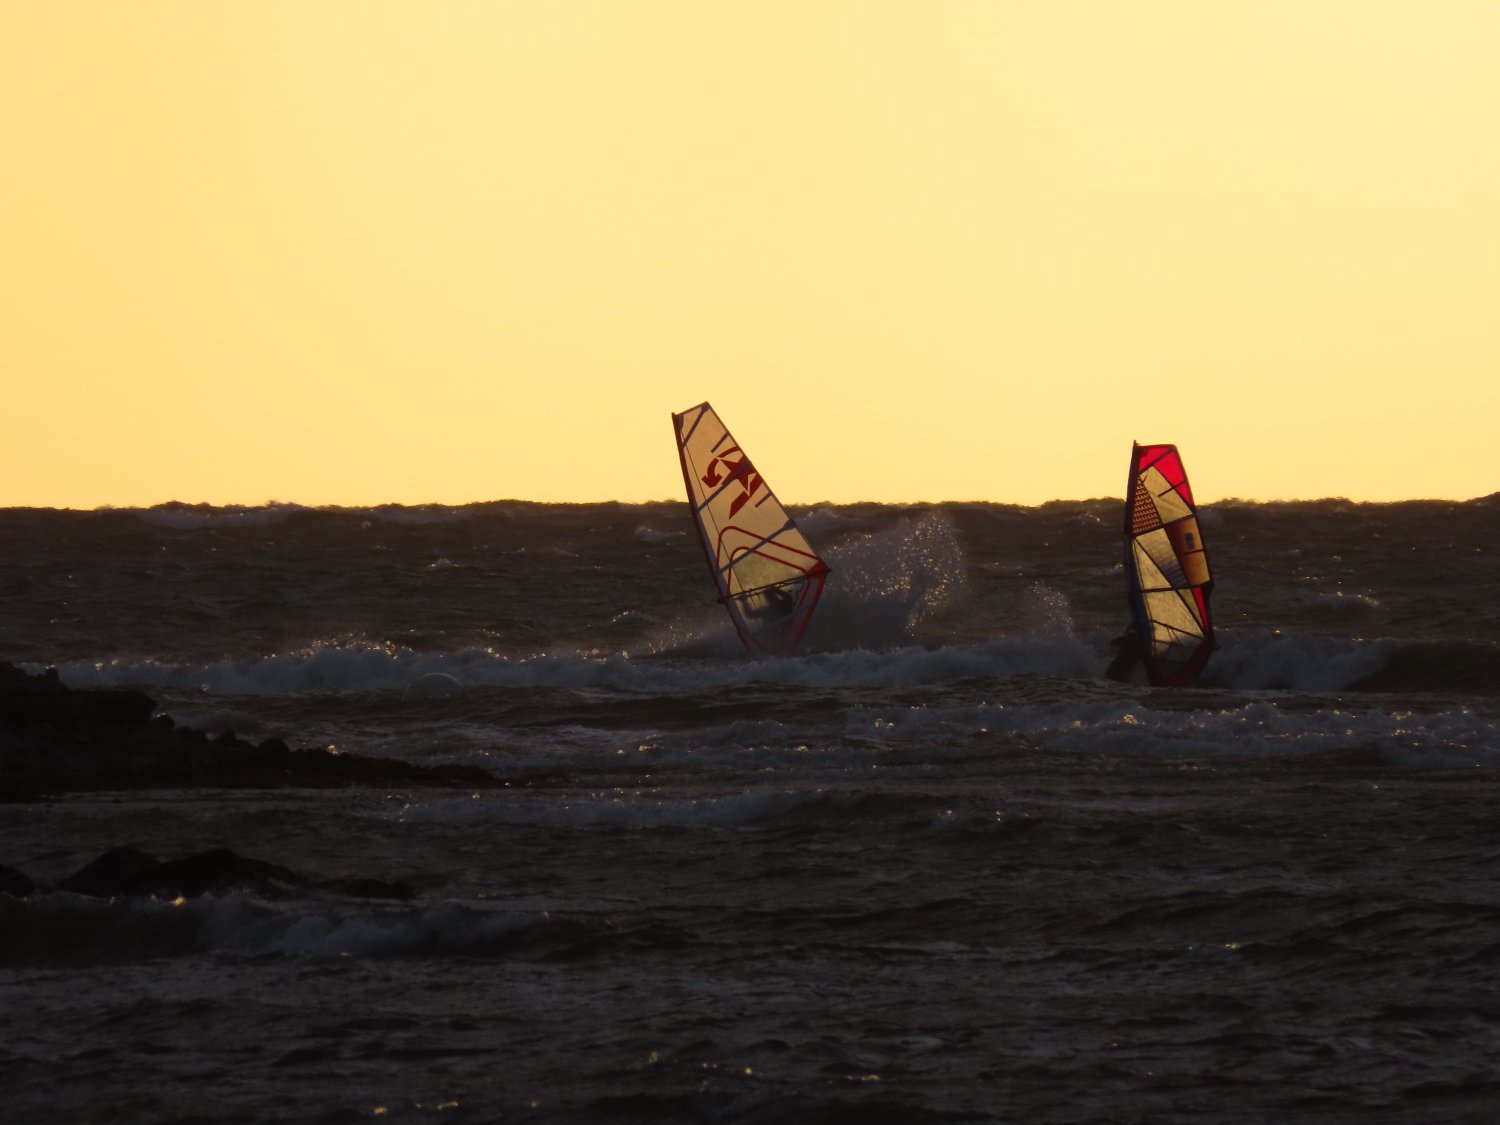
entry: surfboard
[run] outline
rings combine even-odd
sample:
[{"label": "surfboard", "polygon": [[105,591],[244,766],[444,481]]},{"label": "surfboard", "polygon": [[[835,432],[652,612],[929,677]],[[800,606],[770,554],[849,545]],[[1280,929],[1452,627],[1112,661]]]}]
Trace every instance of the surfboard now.
[{"label": "surfboard", "polygon": [[672,415],[688,499],[700,542],[722,601],[745,648],[756,655],[789,656],[796,651],[821,596],[828,569],[708,402]]},{"label": "surfboard", "polygon": [[1158,686],[1187,686],[1195,682],[1213,651],[1214,639],[1209,600],[1213,584],[1193,496],[1180,455],[1174,445],[1134,445],[1132,452],[1124,514],[1125,572],[1136,637],[1149,683]]}]

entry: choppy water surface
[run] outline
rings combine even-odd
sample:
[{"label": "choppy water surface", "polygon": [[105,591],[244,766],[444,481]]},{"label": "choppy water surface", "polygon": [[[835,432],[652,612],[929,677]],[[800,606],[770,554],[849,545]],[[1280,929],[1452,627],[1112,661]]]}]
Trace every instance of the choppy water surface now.
[{"label": "choppy water surface", "polygon": [[[1495,766],[1500,759],[1500,510],[1493,499],[1460,505],[1222,504],[1205,515],[1222,645],[1199,689],[1167,692],[1110,683],[1101,675],[1124,619],[1117,504],[817,508],[802,520],[835,572],[803,656],[767,663],[740,658],[679,505],[338,510],[165,508],[142,512],[0,512],[0,659],[59,670],[70,685],[144,685],[178,722],[360,753],[481,765],[511,784],[491,791],[99,792],[0,808],[0,858],[45,886],[30,900],[0,899],[0,1115],[7,1121],[1489,1121],[1500,1111],[1500,857]],[[216,846],[317,875],[400,879],[419,891],[406,903],[319,892],[106,902],[45,888],[119,843],[169,858]]]}]

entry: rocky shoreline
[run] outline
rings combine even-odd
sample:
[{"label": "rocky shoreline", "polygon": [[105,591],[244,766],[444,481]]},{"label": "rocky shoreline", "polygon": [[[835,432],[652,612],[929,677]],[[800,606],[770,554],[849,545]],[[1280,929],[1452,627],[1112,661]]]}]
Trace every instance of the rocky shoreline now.
[{"label": "rocky shoreline", "polygon": [[[110,849],[50,889],[104,899],[147,897],[169,900],[198,898],[206,894],[224,894],[234,891],[249,891],[269,900],[315,890],[357,897],[406,901],[416,897],[411,888],[402,883],[372,878],[317,880],[281,866],[237,854],[222,847],[167,861],[134,847],[124,846]],[[24,899],[48,889],[18,869],[0,865],[0,893]]]},{"label": "rocky shoreline", "polygon": [[10,664],[0,663],[0,803],[36,800],[64,793],[124,789],[202,787],[243,788],[329,788],[349,786],[416,786],[440,788],[492,788],[505,783],[480,768],[453,764],[425,767],[393,759],[367,757],[319,748],[293,749],[276,737],[253,745],[229,732],[213,735],[177,725],[169,716],[157,713],[154,698],[134,690],[77,690],[62,684],[53,669],[34,675]]}]

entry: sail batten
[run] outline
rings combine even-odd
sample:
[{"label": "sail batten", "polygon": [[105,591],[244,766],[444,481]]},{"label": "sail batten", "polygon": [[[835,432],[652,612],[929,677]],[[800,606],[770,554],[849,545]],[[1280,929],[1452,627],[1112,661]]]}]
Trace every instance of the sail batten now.
[{"label": "sail batten", "polygon": [[1193,497],[1182,461],[1175,445],[1133,446],[1124,517],[1126,587],[1142,661],[1153,686],[1188,686],[1196,680],[1215,646],[1208,599],[1213,585]]},{"label": "sail batten", "polygon": [[723,603],[746,649],[764,655],[792,655],[801,639],[819,599],[828,570],[712,407],[706,402],[673,416],[685,486],[699,540]]}]

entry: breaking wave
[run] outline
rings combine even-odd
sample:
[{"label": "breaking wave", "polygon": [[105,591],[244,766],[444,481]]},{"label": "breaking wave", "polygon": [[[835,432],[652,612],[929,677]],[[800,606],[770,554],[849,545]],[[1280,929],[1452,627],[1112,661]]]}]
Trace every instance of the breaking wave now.
[{"label": "breaking wave", "polygon": [[[447,653],[420,652],[389,644],[328,642],[300,652],[198,663],[124,658],[57,665],[60,677],[71,687],[144,687],[222,695],[332,694],[407,690],[427,677],[442,677],[456,686],[550,687],[648,693],[693,691],[755,683],[827,688],[852,688],[938,684],[956,679],[1044,676],[1099,680],[1108,661],[1109,638],[1103,634],[1084,637],[1059,629],[1040,636],[1001,639],[985,643],[814,652],[788,659],[751,660],[735,654],[718,659],[563,653],[518,658],[475,647]],[[1384,639],[1352,640],[1312,636],[1288,636],[1272,631],[1225,630],[1203,685],[1247,691],[1442,691],[1444,675],[1453,680],[1452,690],[1500,691],[1500,648],[1483,644],[1424,646]]]}]

